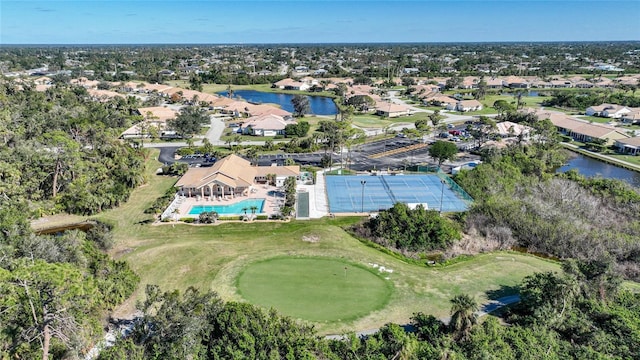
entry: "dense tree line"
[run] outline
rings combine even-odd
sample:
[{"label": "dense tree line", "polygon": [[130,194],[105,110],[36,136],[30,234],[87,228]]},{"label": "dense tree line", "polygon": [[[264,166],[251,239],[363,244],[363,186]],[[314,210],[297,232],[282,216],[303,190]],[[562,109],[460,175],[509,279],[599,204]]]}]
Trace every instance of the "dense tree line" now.
[{"label": "dense tree line", "polygon": [[39,93],[27,85],[18,85],[2,82],[0,88],[0,201],[14,200],[27,202],[30,210],[39,213],[54,213],[62,210],[73,213],[90,214],[116,206],[127,199],[132,189],[142,183],[143,153],[115,140],[118,134],[137,119],[131,114],[136,105],[136,100],[118,98],[105,102],[95,102],[87,94],[85,89],[61,84]]},{"label": "dense tree line", "polygon": [[60,235],[37,235],[31,232],[19,204],[2,206],[0,217],[3,221],[0,225],[0,358],[43,358],[75,358],[84,352],[87,344],[102,336],[101,316],[129,297],[135,289],[140,280],[124,261],[113,261],[102,251],[109,249],[112,243],[109,225],[98,223],[86,233],[77,230],[67,231]]},{"label": "dense tree line", "polygon": [[397,324],[386,324],[373,334],[361,337],[351,334],[337,341],[319,337],[312,327],[300,324],[271,310],[267,312],[248,304],[221,301],[215,293],[188,289],[183,295],[176,291],[163,293],[155,286],[147,287],[147,299],[143,305],[145,315],[137,324],[130,338],[119,340],[115,346],[102,352],[99,359],[232,359],[454,359],[571,359],[604,358],[633,359],[640,356],[640,305],[640,295],[619,288],[620,282],[606,262],[567,262],[562,273],[538,273],[525,278],[520,285],[522,302],[506,311],[504,318],[509,327],[489,316],[479,321],[476,312],[479,304],[470,296],[463,294],[451,299],[451,319],[448,324],[430,315],[415,313],[411,320],[415,332],[407,332]]},{"label": "dense tree line", "polygon": [[434,250],[442,250],[461,238],[461,234],[455,223],[445,217],[441,217],[440,212],[433,210],[427,210],[421,205],[416,206],[414,210],[404,203],[397,203],[386,211],[380,211],[377,216],[370,219],[361,224],[355,225],[352,230],[359,236],[364,237],[388,248],[406,253],[426,252]]},{"label": "dense tree line", "polygon": [[91,214],[118,205],[127,199],[133,188],[142,183],[144,153],[116,140],[117,134],[137,120],[130,111],[137,107],[137,100],[118,98],[104,102],[94,102],[84,89],[61,82],[43,92],[35,91],[30,85],[2,82],[0,86],[0,358],[75,358],[84,352],[86,345],[102,335],[101,316],[129,297],[136,287],[139,279],[124,262],[111,260],[105,253],[113,243],[109,225],[99,223],[86,233],[78,231],[68,231],[56,236],[33,234],[27,220],[44,214],[64,211],[83,214]]},{"label": "dense tree line", "polygon": [[609,103],[632,107],[640,107],[640,98],[633,95],[628,95],[623,92],[586,92],[582,93],[574,92],[559,92],[554,92],[551,98],[546,100],[541,104],[544,106],[552,106],[576,109],[582,111],[591,106],[599,105],[605,103]]},{"label": "dense tree line", "polygon": [[560,257],[592,260],[612,257],[617,271],[631,279],[640,280],[640,197],[636,190],[621,181],[604,179],[587,180],[574,173],[554,176],[555,169],[563,163],[560,150],[541,150],[539,146],[515,146],[485,154],[484,163],[472,171],[459,173],[455,179],[476,201],[466,217],[466,231],[483,236],[493,242],[496,247],[520,246],[532,251]]}]

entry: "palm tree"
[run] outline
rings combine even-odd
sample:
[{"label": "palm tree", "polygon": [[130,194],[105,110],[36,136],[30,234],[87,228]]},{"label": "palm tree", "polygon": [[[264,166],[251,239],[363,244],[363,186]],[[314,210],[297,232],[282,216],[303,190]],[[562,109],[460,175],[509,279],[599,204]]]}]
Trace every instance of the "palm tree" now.
[{"label": "palm tree", "polygon": [[241,211],[243,211],[244,215],[246,215],[248,210],[250,209],[246,207],[242,208]]},{"label": "palm tree", "polygon": [[247,149],[246,153],[245,153],[248,158],[252,164],[252,165],[257,166],[258,164],[258,151],[256,147],[251,147]]},{"label": "palm tree", "polygon": [[250,207],[251,213],[252,214],[251,218],[253,221],[256,217],[256,215],[255,215],[258,209],[258,207],[254,205]]},{"label": "palm tree", "polygon": [[451,299],[452,306],[451,311],[451,320],[449,325],[457,340],[465,340],[469,335],[471,329],[477,322],[477,316],[475,313],[479,308],[477,302],[470,295],[462,294],[463,295],[458,295]]},{"label": "palm tree", "polygon": [[241,135],[237,134],[233,136],[233,142],[235,142],[239,148],[240,144],[241,145],[242,140],[243,140]]}]

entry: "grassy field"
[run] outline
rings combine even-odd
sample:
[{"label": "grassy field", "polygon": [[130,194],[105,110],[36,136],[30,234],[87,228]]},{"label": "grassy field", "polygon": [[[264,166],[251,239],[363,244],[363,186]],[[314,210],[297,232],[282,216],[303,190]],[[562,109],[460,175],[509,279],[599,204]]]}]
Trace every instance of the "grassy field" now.
[{"label": "grassy field", "polygon": [[408,116],[404,116],[392,118],[383,117],[371,114],[364,114],[354,115],[352,119],[353,124],[363,128],[383,128],[390,125],[401,123],[415,123],[416,120],[421,119],[426,119],[429,114],[427,113],[418,113]]},{"label": "grassy field", "polygon": [[278,257],[248,265],[241,273],[237,281],[238,293],[245,299],[264,308],[274,308],[284,315],[319,322],[351,321],[382,308],[387,304],[392,292],[392,285],[377,270],[341,260],[321,257],[312,258],[306,257]]},{"label": "grassy field", "polygon": [[157,161],[149,160],[147,170],[147,184],[135,190],[129,201],[118,208],[103,213],[96,217],[115,224],[114,236],[117,244],[111,252],[114,257],[126,260],[141,277],[140,289],[116,314],[123,314],[132,309],[136,300],[143,299],[145,284],[159,284],[164,290],[178,289],[183,290],[190,286],[217,291],[224,300],[246,301],[235,285],[242,273],[251,270],[251,264],[276,257],[320,257],[334,259],[364,268],[373,262],[394,271],[387,275],[393,290],[385,306],[353,320],[312,322],[322,334],[374,328],[389,322],[406,323],[413,313],[420,311],[442,317],[447,316],[450,306],[449,299],[457,294],[468,293],[481,302],[486,300],[492,292],[498,295],[514,286],[525,276],[537,271],[559,271],[558,264],[530,256],[506,252],[480,255],[448,266],[429,268],[404,262],[365,245],[344,231],[343,227],[359,220],[358,218],[329,218],[307,221],[244,223],[228,223],[215,226],[204,226],[168,223],[153,225],[147,223],[152,217],[142,212],[176,182],[176,178],[155,176],[154,172],[160,165]]},{"label": "grassy field", "polygon": [[588,116],[584,115],[582,116],[578,116],[578,118],[591,122],[607,124],[613,120],[609,118],[598,117],[594,116]]},{"label": "grassy field", "polygon": [[612,158],[617,159],[619,159],[628,162],[637,166],[640,167],[640,156],[628,155],[624,155],[616,153],[612,153],[610,154],[606,154]]}]

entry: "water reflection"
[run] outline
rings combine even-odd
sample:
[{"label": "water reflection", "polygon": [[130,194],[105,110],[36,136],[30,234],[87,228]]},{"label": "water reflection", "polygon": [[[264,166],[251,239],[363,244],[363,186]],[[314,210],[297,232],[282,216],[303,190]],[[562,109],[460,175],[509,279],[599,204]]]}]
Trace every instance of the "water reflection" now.
[{"label": "water reflection", "polygon": [[[270,93],[251,90],[238,90],[233,92],[234,97],[240,98],[251,103],[267,103],[278,104],[283,109],[293,113],[294,111],[291,101],[294,95],[277,93]],[[310,104],[311,114],[318,115],[333,115],[337,114],[338,110],[332,98],[317,96],[307,95]],[[227,91],[217,93],[220,95],[227,96]]]},{"label": "water reflection", "polygon": [[557,172],[565,172],[572,169],[576,170],[581,174],[587,177],[595,177],[599,176],[605,178],[610,178],[622,180],[636,187],[640,187],[640,173],[612,165],[603,162],[577,153],[574,158],[570,159],[568,163],[557,170]]}]

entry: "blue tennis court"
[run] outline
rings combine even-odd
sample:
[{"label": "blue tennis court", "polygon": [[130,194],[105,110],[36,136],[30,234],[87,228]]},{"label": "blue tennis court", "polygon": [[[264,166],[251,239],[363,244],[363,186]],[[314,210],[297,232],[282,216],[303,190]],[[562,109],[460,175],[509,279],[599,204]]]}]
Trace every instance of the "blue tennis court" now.
[{"label": "blue tennis court", "polygon": [[443,181],[436,175],[383,175],[377,176],[359,175],[357,176],[326,176],[325,180],[330,212],[335,213],[370,212],[392,207],[396,202],[411,203],[427,203],[429,209],[436,210],[442,209],[443,212],[456,212],[467,211],[471,199],[465,194],[459,194],[452,189],[448,181]]}]

